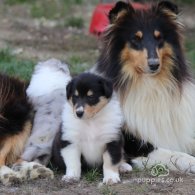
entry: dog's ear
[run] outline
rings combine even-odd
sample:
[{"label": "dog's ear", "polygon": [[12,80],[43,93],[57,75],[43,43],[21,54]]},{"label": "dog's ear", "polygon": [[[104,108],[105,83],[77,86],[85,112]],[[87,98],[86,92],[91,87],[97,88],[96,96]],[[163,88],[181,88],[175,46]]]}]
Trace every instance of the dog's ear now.
[{"label": "dog's ear", "polygon": [[108,17],[111,24],[115,22],[116,20],[117,22],[117,19],[124,15],[128,13],[132,13],[135,12],[135,11],[131,4],[126,3],[121,1],[120,1],[116,3],[114,7],[110,10]]},{"label": "dog's ear", "polygon": [[171,12],[176,15],[179,13],[179,10],[177,5],[169,1],[162,1],[158,3],[158,10],[167,11]]},{"label": "dog's ear", "polygon": [[107,80],[102,78],[100,82],[102,86],[103,93],[106,98],[110,98],[112,96],[113,90],[113,86],[111,82]]},{"label": "dog's ear", "polygon": [[68,100],[69,100],[72,95],[73,81],[71,81],[67,84],[66,89],[66,96]]}]

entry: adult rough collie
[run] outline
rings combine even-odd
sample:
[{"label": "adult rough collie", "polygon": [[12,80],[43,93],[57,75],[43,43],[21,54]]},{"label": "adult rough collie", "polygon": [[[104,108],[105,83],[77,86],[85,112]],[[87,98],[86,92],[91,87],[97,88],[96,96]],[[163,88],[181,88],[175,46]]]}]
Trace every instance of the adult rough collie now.
[{"label": "adult rough collie", "polygon": [[121,131],[121,127],[123,124],[123,118],[119,102],[114,94],[113,95],[112,83],[101,77],[90,73],[83,73],[73,79],[67,86],[67,101],[65,103],[64,110],[62,116],[62,129],[59,136],[58,134],[54,142],[53,155],[55,164],[59,167],[60,164],[64,164],[62,168],[66,166],[66,173],[62,179],[67,182],[80,180],[81,174],[81,166],[84,164],[90,167],[100,167],[103,163],[103,183],[110,184],[117,183],[120,181],[119,174],[119,170],[125,171],[131,171],[131,166],[124,162],[123,139]]},{"label": "adult rough collie", "polygon": [[108,78],[112,81],[119,96],[126,123],[125,130],[126,138],[125,149],[130,157],[138,157],[135,159],[140,165],[146,160],[148,167],[157,163],[162,163],[167,164],[170,169],[195,173],[195,143],[195,85],[188,68],[184,54],[183,49],[182,24],[178,21],[178,7],[174,4],[168,1],[163,1],[152,5],[147,10],[134,10],[131,4],[120,2],[116,3],[115,7],[110,11],[109,16],[110,24],[104,35],[104,44],[102,53],[95,68],[95,72]]}]

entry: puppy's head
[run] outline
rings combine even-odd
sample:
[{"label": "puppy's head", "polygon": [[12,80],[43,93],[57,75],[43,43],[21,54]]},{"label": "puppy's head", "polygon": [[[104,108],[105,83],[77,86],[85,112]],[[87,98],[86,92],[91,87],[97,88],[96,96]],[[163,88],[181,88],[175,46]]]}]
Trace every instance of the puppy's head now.
[{"label": "puppy's head", "polygon": [[112,95],[113,90],[111,82],[110,82],[99,76],[89,73],[83,73],[76,77],[71,80],[67,86],[66,90],[67,94],[67,98],[71,105],[72,105],[74,114],[78,118],[87,119],[91,118],[105,106],[108,102]]}]

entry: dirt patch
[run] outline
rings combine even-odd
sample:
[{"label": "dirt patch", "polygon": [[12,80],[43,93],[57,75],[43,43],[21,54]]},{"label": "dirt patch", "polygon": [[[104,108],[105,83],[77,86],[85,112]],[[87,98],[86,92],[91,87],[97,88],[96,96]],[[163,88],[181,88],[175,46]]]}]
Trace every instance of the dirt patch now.
[{"label": "dirt patch", "polygon": [[91,195],[101,195],[99,194],[108,195],[115,195],[120,194],[120,195],[154,194],[177,194],[194,195],[194,189],[195,181],[194,176],[175,173],[170,173],[169,176],[163,177],[151,177],[149,172],[144,171],[142,172],[133,172],[122,176],[122,183],[111,186],[106,186],[101,184],[101,179],[97,182],[89,183],[83,178],[79,183],[69,184],[65,183],[61,180],[62,174],[57,174],[54,179],[39,179],[32,181],[25,182],[21,184],[17,184],[13,186],[6,187],[0,184],[0,194],[4,194],[6,195],[10,194],[19,195],[35,195],[33,194],[40,195],[44,194],[53,195],[74,195],[72,194],[79,195],[84,195],[82,194]]}]

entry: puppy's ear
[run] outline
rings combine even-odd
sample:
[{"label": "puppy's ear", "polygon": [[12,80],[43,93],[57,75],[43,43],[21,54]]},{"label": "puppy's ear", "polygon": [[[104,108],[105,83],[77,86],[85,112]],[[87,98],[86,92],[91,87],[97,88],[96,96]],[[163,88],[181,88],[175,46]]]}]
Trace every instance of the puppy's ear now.
[{"label": "puppy's ear", "polygon": [[158,3],[158,10],[164,11],[168,11],[171,12],[176,15],[179,13],[179,10],[177,5],[169,1],[162,1]]},{"label": "puppy's ear", "polygon": [[71,81],[67,84],[66,89],[66,96],[68,100],[69,100],[72,95],[72,93],[73,81]]},{"label": "puppy's ear", "polygon": [[126,3],[124,2],[120,1],[116,3],[114,7],[110,10],[108,17],[111,24],[117,21],[117,19],[128,13],[134,13],[135,11],[131,4]]},{"label": "puppy's ear", "polygon": [[112,96],[113,90],[113,86],[111,82],[107,80],[102,78],[102,80],[100,82],[102,86],[104,96],[107,98],[110,98]]}]

